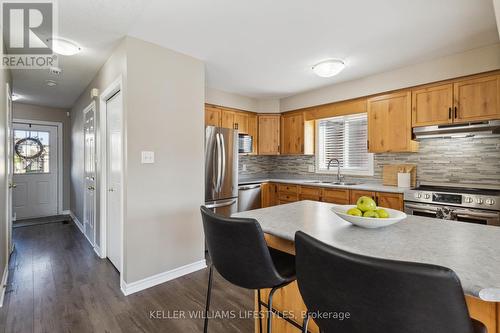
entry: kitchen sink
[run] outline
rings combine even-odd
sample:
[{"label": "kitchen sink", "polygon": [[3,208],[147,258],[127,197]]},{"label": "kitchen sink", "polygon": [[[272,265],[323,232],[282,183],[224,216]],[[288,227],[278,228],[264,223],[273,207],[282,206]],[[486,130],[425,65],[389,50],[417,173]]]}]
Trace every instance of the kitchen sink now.
[{"label": "kitchen sink", "polygon": [[339,185],[346,186],[358,185],[361,183],[351,182],[343,182],[327,181],[313,180],[315,181],[310,181],[310,183],[323,184]]}]

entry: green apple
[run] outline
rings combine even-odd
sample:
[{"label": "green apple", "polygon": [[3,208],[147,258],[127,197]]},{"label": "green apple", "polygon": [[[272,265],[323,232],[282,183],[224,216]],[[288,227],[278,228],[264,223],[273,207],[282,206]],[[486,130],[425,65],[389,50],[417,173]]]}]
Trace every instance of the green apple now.
[{"label": "green apple", "polygon": [[379,216],[379,218],[389,218],[389,214],[388,213],[385,209],[380,208],[376,210],[376,211]]},{"label": "green apple", "polygon": [[378,213],[374,210],[371,210],[364,212],[363,217],[375,218],[379,218],[379,217]]},{"label": "green apple", "polygon": [[348,215],[357,216],[361,216],[363,215],[362,211],[357,208],[354,207],[352,208],[348,210],[347,209],[347,213]]},{"label": "green apple", "polygon": [[375,201],[371,198],[366,196],[361,196],[357,201],[356,206],[357,204],[357,208],[363,212],[371,211],[372,210],[376,210],[377,208]]}]

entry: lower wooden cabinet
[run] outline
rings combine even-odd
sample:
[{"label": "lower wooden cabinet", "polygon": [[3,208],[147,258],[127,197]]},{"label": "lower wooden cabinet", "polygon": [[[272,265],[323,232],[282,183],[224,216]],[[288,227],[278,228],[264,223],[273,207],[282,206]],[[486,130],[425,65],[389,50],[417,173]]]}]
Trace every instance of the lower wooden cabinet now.
[{"label": "lower wooden cabinet", "polygon": [[357,199],[362,196],[368,196],[372,198],[376,201],[378,206],[395,209],[402,211],[404,207],[403,195],[399,193],[377,192],[361,190],[336,188],[325,188],[314,186],[303,186],[295,184],[269,183],[264,183],[262,186],[262,207],[267,207],[304,200],[320,201],[329,203],[342,204],[356,204]]}]

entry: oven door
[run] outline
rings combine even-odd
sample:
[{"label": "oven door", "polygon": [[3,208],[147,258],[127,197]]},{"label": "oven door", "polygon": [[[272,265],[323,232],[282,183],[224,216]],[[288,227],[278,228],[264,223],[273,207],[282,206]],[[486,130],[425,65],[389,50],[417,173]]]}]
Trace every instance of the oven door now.
[{"label": "oven door", "polygon": [[408,215],[412,215],[444,219],[478,224],[500,226],[500,212],[475,209],[436,205],[425,204],[410,202],[405,202],[405,211]]}]

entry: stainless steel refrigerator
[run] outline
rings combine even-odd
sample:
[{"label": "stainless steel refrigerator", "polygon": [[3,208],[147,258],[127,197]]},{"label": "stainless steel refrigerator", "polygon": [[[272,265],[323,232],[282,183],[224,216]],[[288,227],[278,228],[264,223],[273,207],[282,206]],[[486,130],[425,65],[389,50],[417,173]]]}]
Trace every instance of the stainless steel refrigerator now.
[{"label": "stainless steel refrigerator", "polygon": [[238,203],[238,131],[229,129],[211,126],[207,126],[205,132],[205,205],[216,213],[225,216],[229,216],[233,213],[237,213]]}]

